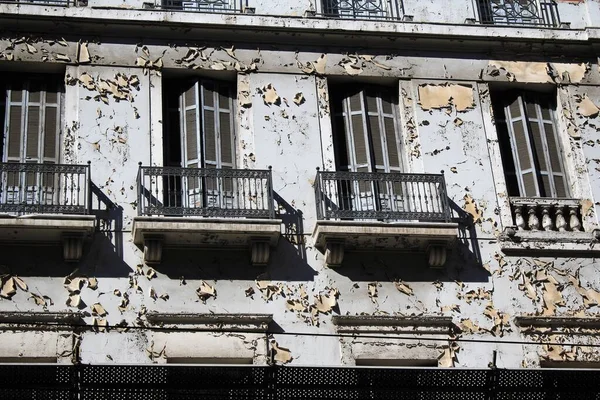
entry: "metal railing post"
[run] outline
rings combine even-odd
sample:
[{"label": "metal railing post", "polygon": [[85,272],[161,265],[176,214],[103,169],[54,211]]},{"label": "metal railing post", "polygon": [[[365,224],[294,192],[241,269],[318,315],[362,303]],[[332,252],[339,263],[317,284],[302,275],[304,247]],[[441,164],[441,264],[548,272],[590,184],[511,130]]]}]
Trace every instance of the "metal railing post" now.
[{"label": "metal railing post", "polygon": [[89,159],[87,163],[88,164],[87,169],[87,186],[86,190],[87,200],[88,203],[86,209],[88,214],[91,214],[93,205],[92,202],[92,198],[91,177],[91,162]]},{"label": "metal railing post", "polygon": [[275,218],[274,194],[273,190],[272,175],[272,166],[268,166],[269,173],[268,174],[268,183],[269,189],[268,187],[269,203],[269,214],[271,219]]},{"label": "metal railing post", "polygon": [[143,209],[142,200],[143,196],[142,195],[143,185],[142,178],[143,180],[142,173],[142,164],[140,161],[138,164],[138,174],[137,178],[138,190],[138,216],[142,216],[143,214],[142,207]]}]

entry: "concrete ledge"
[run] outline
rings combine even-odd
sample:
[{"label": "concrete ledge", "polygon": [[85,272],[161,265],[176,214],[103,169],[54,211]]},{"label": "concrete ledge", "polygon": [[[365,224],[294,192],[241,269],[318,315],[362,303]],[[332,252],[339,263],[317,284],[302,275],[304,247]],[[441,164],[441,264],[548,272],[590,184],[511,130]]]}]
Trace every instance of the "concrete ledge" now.
[{"label": "concrete ledge", "polygon": [[337,326],[337,331],[341,333],[356,333],[360,332],[369,333],[403,333],[426,334],[448,334],[460,330],[453,324],[452,317],[440,316],[388,316],[355,315],[351,316],[332,316],[332,323]]},{"label": "concrete ledge", "polygon": [[258,332],[266,332],[270,323],[273,321],[273,315],[269,314],[203,314],[181,313],[166,313],[150,312],[145,316],[149,322],[154,325],[178,325],[211,326],[218,325],[219,327],[226,328],[231,331]]},{"label": "concrete ledge", "polygon": [[598,229],[591,232],[568,232],[546,231],[524,231],[516,230],[509,235],[506,230],[500,238],[500,246],[503,253],[510,255],[531,255],[542,254],[546,256],[549,255],[583,256],[581,255],[594,256],[600,255],[600,243],[597,238],[598,236]]},{"label": "concrete ledge", "polygon": [[515,316],[514,319],[516,325],[520,327],[552,328],[557,328],[561,329],[566,328],[583,328],[600,329],[600,318],[594,317],[559,317],[537,316]]},{"label": "concrete ledge", "polygon": [[281,232],[281,220],[245,219],[224,219],[175,217],[135,217],[133,223],[133,228],[132,232],[135,244],[143,248],[146,263],[160,263],[162,258],[162,249],[170,247],[245,248],[251,248],[251,260],[254,265],[267,265],[271,248],[277,245]]},{"label": "concrete ledge", "polygon": [[72,262],[79,261],[82,255],[84,241],[91,238],[95,230],[96,217],[92,215],[60,215],[50,214],[21,216],[17,217],[4,214],[0,216],[0,243],[21,244],[55,244],[62,243],[64,260]]},{"label": "concrete ledge", "polygon": [[[26,325],[37,324],[44,324],[51,323],[61,325],[74,325],[83,323],[82,313],[66,312],[0,312],[0,324],[22,324]],[[48,329],[46,325],[43,329]]]},{"label": "concrete ledge", "polygon": [[350,221],[333,221],[325,220],[317,222],[312,235],[316,248],[325,254],[327,264],[333,267],[342,265],[345,250],[379,250],[402,251],[419,251],[428,253],[430,267],[440,267],[445,264],[447,249],[454,244],[458,236],[458,224],[454,223],[420,222],[401,222],[393,223]]}]

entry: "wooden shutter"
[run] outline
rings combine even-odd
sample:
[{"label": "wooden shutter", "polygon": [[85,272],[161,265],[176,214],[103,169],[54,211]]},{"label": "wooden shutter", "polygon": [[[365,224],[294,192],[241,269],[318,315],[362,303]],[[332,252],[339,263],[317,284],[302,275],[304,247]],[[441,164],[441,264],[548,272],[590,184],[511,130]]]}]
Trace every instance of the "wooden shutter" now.
[{"label": "wooden shutter", "polygon": [[201,124],[200,111],[199,86],[197,82],[183,88],[180,98],[180,121],[182,152],[182,166],[186,168],[197,168],[201,166],[202,159],[201,152],[201,137],[200,124]]},{"label": "wooden shutter", "polygon": [[513,98],[505,108],[506,124],[510,138],[515,169],[518,179],[520,195],[532,197],[568,197],[568,190],[562,160],[562,156],[558,142],[553,113],[553,106],[550,97],[538,94],[524,93]]},{"label": "wooden shutter", "polygon": [[513,151],[513,158],[515,162],[515,168],[519,183],[521,195],[534,197],[539,196],[539,190],[537,177],[533,156],[531,139],[529,135],[522,96],[516,96],[505,108],[506,119],[508,131],[511,138],[511,143]]}]

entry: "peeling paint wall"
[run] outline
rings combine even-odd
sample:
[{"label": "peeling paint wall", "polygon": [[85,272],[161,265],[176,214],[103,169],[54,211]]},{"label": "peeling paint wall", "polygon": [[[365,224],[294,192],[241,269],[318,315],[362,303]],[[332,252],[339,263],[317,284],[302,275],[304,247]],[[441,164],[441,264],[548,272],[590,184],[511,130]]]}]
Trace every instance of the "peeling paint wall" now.
[{"label": "peeling paint wall", "polygon": [[[502,254],[503,229],[514,225],[507,194],[489,91],[499,85],[527,88],[537,84],[557,92],[558,129],[573,195],[582,201],[586,232],[597,228],[600,209],[600,137],[598,133],[600,73],[597,58],[540,55],[533,61],[511,54],[424,52],[407,48],[401,56],[388,42],[368,51],[340,46],[340,42],[302,46],[292,44],[231,42],[193,43],[184,39],[135,39],[77,37],[64,31],[64,36],[17,34],[0,36],[0,70],[10,73],[26,67],[38,72],[51,70],[65,77],[65,102],[62,138],[62,163],[91,163],[98,229],[92,242],[86,245],[82,261],[75,265],[63,262],[59,247],[20,247],[16,253],[10,245],[0,245],[3,296],[0,300],[0,311],[81,311],[93,331],[60,333],[48,331],[1,332],[0,359],[56,358],[58,362],[113,363],[162,363],[171,361],[220,362],[243,359],[260,365],[270,362],[269,349],[279,362],[297,365],[353,365],[380,359],[437,360],[440,366],[486,368],[497,350],[499,368],[538,367],[543,359],[600,361],[584,344],[598,344],[596,337],[516,326],[515,315],[596,317],[599,311],[600,272],[596,258],[571,253],[555,256],[525,251],[523,256]],[[162,92],[170,77],[217,77],[237,83],[235,121],[237,167],[263,169],[272,166],[277,215],[282,221],[282,236],[266,267],[251,266],[247,250],[165,249],[162,264],[150,267],[143,263],[142,250],[132,243],[131,224],[137,213],[137,165],[163,165]],[[350,252],[340,269],[327,268],[311,237],[316,221],[314,183],[316,168],[335,169],[329,90],[332,81],[338,84],[377,83],[397,91],[402,156],[406,173],[444,173],[455,220],[460,223],[459,239],[443,269],[429,269],[425,253]],[[580,349],[472,343],[447,343],[448,333],[432,344],[414,331],[415,341],[314,337],[309,334],[335,334],[339,329],[332,321],[332,315],[449,317],[463,331],[451,333],[460,338],[499,340],[553,340],[582,343]],[[292,334],[156,332],[149,328],[148,313],[232,314],[272,314],[276,328]],[[473,11],[470,0],[460,3],[449,12],[406,1],[406,12],[419,20],[458,23]],[[252,2],[258,13],[296,15],[315,6],[313,2]],[[560,3],[566,19],[580,22],[585,4]],[[569,249],[569,242],[554,244]],[[515,27],[514,36],[524,32]]]}]

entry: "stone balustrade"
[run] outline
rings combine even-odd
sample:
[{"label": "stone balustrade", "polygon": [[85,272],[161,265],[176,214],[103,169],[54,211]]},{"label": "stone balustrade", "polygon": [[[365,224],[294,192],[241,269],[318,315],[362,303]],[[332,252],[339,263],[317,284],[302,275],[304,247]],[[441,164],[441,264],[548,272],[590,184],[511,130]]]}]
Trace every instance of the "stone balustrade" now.
[{"label": "stone balustrade", "polygon": [[535,198],[512,197],[510,200],[514,224],[519,230],[538,231],[578,232],[583,230],[579,200],[571,199]]}]

